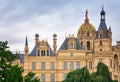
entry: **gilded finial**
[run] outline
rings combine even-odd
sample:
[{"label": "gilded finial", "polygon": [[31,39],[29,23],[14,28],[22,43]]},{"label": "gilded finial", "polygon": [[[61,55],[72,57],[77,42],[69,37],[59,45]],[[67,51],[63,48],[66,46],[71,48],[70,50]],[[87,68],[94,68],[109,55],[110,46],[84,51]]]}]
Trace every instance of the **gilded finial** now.
[{"label": "gilded finial", "polygon": [[88,15],[88,10],[86,10],[86,14],[85,16],[87,19]]},{"label": "gilded finial", "polygon": [[85,23],[88,23],[89,22],[88,15],[88,10],[86,10],[85,19]]}]

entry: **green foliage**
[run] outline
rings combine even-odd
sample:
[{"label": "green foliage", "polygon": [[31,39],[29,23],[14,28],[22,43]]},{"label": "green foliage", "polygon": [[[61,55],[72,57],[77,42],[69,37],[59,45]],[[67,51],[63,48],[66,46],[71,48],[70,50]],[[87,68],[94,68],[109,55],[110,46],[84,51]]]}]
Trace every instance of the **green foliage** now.
[{"label": "green foliage", "polygon": [[22,74],[23,72],[23,68],[22,68],[17,65],[13,65],[15,66],[11,66],[9,69],[5,69],[4,72],[4,81],[6,82],[10,81],[8,82],[23,82],[23,78]]},{"label": "green foliage", "polygon": [[40,82],[40,79],[37,77],[35,77],[35,73],[31,72],[29,72],[24,78],[24,82]]},{"label": "green foliage", "polygon": [[81,69],[78,69],[69,73],[68,74],[66,78],[63,82],[88,82],[90,77],[89,71],[88,71],[86,67],[85,67]]},{"label": "green foliage", "polygon": [[22,78],[23,69],[17,65],[13,66],[10,64],[15,60],[16,56],[12,54],[13,53],[6,49],[10,47],[7,46],[8,42],[6,41],[4,42],[0,41],[0,82],[23,82],[23,76]]},{"label": "green foliage", "polygon": [[39,80],[36,76],[35,78],[35,73],[31,72],[29,72],[24,78],[22,75],[23,71],[24,71],[22,67],[20,67],[17,65],[11,65],[13,61],[14,62],[16,58],[15,54],[14,56],[11,51],[10,51],[6,49],[10,47],[7,46],[8,42],[6,41],[4,42],[0,41],[0,82],[40,82],[40,78]]},{"label": "green foliage", "polygon": [[110,75],[108,67],[104,64],[102,63],[98,63],[97,69],[98,70],[90,75],[88,70],[84,67],[84,68],[73,71],[68,73],[66,79],[62,82],[119,82],[116,80],[112,80],[111,76]]}]

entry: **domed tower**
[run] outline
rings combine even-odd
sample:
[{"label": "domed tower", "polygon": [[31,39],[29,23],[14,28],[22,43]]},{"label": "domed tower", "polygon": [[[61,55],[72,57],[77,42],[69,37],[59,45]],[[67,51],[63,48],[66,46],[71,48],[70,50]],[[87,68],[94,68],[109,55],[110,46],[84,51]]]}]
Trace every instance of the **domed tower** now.
[{"label": "domed tower", "polygon": [[101,16],[100,23],[96,36],[95,43],[95,52],[100,51],[111,51],[112,35],[111,26],[108,30],[105,20],[105,12],[103,6],[102,7],[102,11],[100,13]]},{"label": "domed tower", "polygon": [[80,27],[78,31],[78,34],[77,35],[79,40],[81,44],[85,49],[85,50],[90,51],[92,51],[93,53],[94,49],[94,41],[96,33],[95,28],[90,22],[89,24],[88,12],[86,9],[85,21]]}]

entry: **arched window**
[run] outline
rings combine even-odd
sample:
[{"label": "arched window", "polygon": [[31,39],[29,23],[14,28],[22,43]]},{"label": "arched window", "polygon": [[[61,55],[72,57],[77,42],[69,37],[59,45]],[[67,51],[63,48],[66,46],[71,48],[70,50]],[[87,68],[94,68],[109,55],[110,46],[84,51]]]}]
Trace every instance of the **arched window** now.
[{"label": "arched window", "polygon": [[117,70],[118,70],[118,57],[116,53],[114,56],[114,69]]},{"label": "arched window", "polygon": [[89,32],[87,32],[87,37],[89,37]]},{"label": "arched window", "polygon": [[83,47],[83,42],[81,40],[81,44]]},{"label": "arched window", "polygon": [[90,41],[87,41],[87,50],[90,50]]},{"label": "arched window", "polygon": [[102,39],[102,34],[100,34],[100,38]]}]

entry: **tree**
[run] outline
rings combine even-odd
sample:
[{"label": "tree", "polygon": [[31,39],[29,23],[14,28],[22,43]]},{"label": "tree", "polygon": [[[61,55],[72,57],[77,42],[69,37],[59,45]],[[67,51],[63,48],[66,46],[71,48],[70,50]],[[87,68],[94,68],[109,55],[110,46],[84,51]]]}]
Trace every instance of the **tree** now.
[{"label": "tree", "polygon": [[85,67],[81,69],[78,69],[69,73],[68,72],[66,79],[62,82],[88,82],[90,77],[89,71],[88,71],[86,67]]},{"label": "tree", "polygon": [[10,47],[7,46],[8,42],[6,41],[4,42],[0,41],[0,82],[23,82],[23,76],[22,75],[23,71],[22,67],[20,67],[17,65],[12,66],[12,62],[15,60],[16,56],[12,54],[13,53],[6,49]]},{"label": "tree", "polygon": [[103,63],[99,62],[97,68],[97,72],[92,73],[91,75],[90,82],[117,82],[117,80],[113,81],[115,80],[111,80],[113,79],[111,78],[109,70],[107,66]]},{"label": "tree", "polygon": [[101,63],[98,63],[97,69],[98,70],[90,75],[89,72],[86,67],[82,68],[83,69],[78,69],[74,71],[68,73],[66,79],[62,82],[119,82],[116,80],[112,80],[111,75],[110,77],[110,73],[108,68],[105,64]]},{"label": "tree", "polygon": [[12,62],[14,62],[17,56],[11,53],[13,52],[10,51],[6,49],[10,47],[7,46],[8,42],[6,41],[4,42],[0,41],[0,82],[24,82],[22,81],[27,82],[40,82],[40,79],[36,78],[38,77],[34,77],[35,75],[35,73],[31,72],[29,72],[24,78],[22,75],[23,71],[24,72],[23,68],[17,65],[12,65]]},{"label": "tree", "polygon": [[35,77],[35,73],[31,72],[29,72],[24,78],[24,82],[40,82],[40,79],[37,77]]}]

